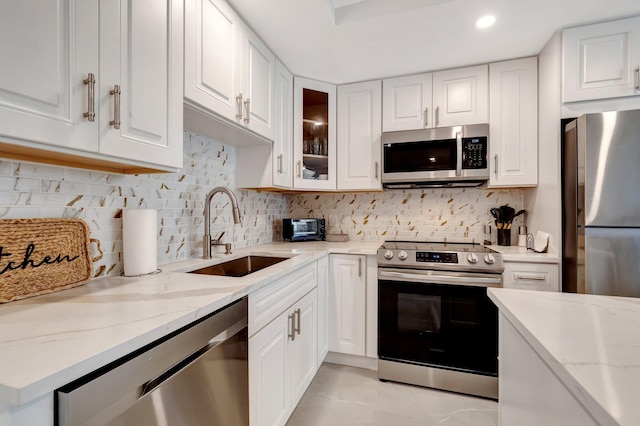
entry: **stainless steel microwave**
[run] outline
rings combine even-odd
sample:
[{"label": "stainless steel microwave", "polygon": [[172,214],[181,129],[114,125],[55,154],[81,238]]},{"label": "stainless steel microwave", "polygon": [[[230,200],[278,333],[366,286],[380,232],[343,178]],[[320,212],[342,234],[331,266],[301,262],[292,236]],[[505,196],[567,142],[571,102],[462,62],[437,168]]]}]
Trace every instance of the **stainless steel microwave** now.
[{"label": "stainless steel microwave", "polygon": [[321,218],[305,219],[299,219],[285,218],[283,221],[283,239],[291,241],[325,240],[326,233],[325,228],[325,219]]},{"label": "stainless steel microwave", "polygon": [[384,132],[382,136],[382,184],[386,188],[453,187],[478,186],[489,180],[489,124],[484,124],[389,132]]}]

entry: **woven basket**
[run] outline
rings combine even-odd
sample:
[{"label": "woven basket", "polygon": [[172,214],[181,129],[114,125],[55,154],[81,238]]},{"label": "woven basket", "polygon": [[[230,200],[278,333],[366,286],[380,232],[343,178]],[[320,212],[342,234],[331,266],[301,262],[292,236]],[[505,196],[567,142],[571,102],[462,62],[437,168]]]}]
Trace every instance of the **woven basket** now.
[{"label": "woven basket", "polygon": [[[79,286],[90,280],[93,275],[92,262],[100,259],[103,254],[98,240],[89,238],[89,228],[83,220],[62,218],[50,219],[0,219],[0,303],[8,302]],[[89,245],[96,242],[100,255],[92,259]]]}]

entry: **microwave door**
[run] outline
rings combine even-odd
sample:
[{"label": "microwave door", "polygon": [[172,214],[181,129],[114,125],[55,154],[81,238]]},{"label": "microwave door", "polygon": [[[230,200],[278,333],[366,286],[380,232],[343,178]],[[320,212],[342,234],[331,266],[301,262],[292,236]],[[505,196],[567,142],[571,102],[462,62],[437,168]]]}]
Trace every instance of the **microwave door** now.
[{"label": "microwave door", "polygon": [[317,220],[301,220],[294,222],[294,234],[299,236],[304,235],[306,236],[311,235],[315,235],[317,232]]},{"label": "microwave door", "polygon": [[456,139],[444,139],[446,140],[388,143],[383,145],[384,167],[383,173],[388,181],[408,181],[418,179],[444,179],[456,176],[458,152],[458,145]]}]

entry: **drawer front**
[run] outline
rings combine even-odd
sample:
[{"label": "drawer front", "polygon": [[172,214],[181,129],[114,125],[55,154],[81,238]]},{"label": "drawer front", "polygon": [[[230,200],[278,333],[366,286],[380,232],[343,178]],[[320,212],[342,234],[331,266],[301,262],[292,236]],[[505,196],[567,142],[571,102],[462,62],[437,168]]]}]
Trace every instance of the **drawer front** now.
[{"label": "drawer front", "polygon": [[503,275],[503,284],[504,288],[511,288],[548,291],[559,291],[559,268],[557,264],[529,263],[517,263],[505,262],[505,269]]},{"label": "drawer front", "polygon": [[262,328],[302,297],[317,286],[318,277],[317,272],[317,262],[313,263],[298,270],[282,278],[271,283],[265,287],[249,295],[249,309],[248,330],[250,336]]}]

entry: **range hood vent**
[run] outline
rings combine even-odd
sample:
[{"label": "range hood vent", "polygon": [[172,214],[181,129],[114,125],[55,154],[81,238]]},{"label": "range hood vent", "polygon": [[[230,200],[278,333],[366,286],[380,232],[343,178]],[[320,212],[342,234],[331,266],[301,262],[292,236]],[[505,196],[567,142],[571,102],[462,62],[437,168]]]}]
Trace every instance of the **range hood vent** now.
[{"label": "range hood vent", "polygon": [[383,184],[383,188],[388,190],[399,189],[411,189],[434,188],[466,188],[479,187],[485,184],[487,180],[466,180],[462,181],[433,181],[409,183],[387,183]]}]

